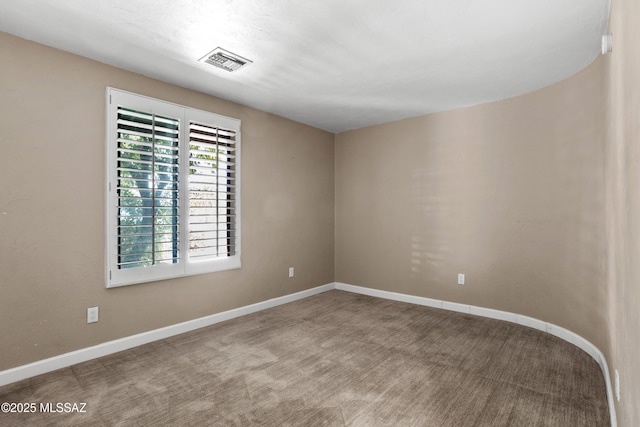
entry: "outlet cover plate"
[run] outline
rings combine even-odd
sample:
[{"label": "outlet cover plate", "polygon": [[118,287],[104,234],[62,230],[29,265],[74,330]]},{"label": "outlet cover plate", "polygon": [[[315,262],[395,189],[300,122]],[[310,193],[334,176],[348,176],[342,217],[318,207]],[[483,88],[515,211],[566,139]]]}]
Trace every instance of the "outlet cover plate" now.
[{"label": "outlet cover plate", "polygon": [[99,318],[99,307],[95,306],[97,307],[89,307],[87,310],[87,323],[93,323],[98,322]]}]

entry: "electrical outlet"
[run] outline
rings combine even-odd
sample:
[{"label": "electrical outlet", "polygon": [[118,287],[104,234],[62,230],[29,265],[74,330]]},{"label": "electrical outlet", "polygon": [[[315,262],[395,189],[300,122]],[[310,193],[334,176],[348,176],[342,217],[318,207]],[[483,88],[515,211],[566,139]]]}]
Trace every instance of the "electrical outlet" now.
[{"label": "electrical outlet", "polygon": [[465,283],[465,274],[458,274],[458,284],[460,285],[464,285]]},{"label": "electrical outlet", "polygon": [[95,306],[97,307],[89,307],[87,310],[87,323],[93,323],[98,322],[99,318],[99,307]]},{"label": "electrical outlet", "polygon": [[615,393],[617,401],[619,402],[621,398],[620,393],[620,378],[618,370],[616,368],[615,373]]},{"label": "electrical outlet", "polygon": [[294,277],[294,267],[289,267],[288,277],[290,278]]}]

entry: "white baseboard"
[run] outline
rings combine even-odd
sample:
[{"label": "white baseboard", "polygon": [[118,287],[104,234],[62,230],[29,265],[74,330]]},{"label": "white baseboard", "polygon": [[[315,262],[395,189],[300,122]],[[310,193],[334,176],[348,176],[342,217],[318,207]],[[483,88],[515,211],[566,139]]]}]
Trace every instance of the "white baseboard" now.
[{"label": "white baseboard", "polygon": [[385,291],[335,282],[310,289],[204,317],[127,337],[111,341],[6,370],[0,372],[0,386],[5,385],[38,375],[152,342],[249,314],[301,299],[334,289],[386,299],[459,312],[512,322],[549,333],[575,345],[589,354],[600,366],[605,380],[611,423],[611,427],[617,427],[613,392],[607,362],[602,352],[588,340],[562,327],[530,317],[503,311],[393,292]]},{"label": "white baseboard", "polygon": [[592,357],[599,365],[602,371],[605,382],[611,422],[611,427],[617,427],[617,421],[615,410],[613,389],[611,384],[608,365],[606,359],[601,351],[589,341],[573,332],[559,326],[533,318],[509,312],[463,304],[450,302],[398,293],[362,287],[336,282],[335,289],[387,299],[431,307],[439,308],[501,320],[519,324],[552,334],[580,348]]},{"label": "white baseboard", "polygon": [[336,288],[333,282],[310,289],[219,313],[142,333],[107,342],[56,356],[6,370],[0,372],[0,386],[6,385],[15,382],[38,375],[104,356],[197,329],[294,301]]}]

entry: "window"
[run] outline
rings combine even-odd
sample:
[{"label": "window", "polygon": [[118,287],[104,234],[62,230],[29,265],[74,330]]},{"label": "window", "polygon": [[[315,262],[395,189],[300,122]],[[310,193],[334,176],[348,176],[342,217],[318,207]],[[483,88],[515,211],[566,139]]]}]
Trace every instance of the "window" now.
[{"label": "window", "polygon": [[236,268],[240,268],[240,120],[108,88],[107,93],[107,288]]}]

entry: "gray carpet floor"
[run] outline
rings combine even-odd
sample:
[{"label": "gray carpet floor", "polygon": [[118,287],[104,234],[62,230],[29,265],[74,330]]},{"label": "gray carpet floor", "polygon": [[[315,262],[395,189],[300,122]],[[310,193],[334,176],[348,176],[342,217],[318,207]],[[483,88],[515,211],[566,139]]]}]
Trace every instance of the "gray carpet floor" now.
[{"label": "gray carpet floor", "polygon": [[552,335],[511,323],[334,290],[281,306],[0,387],[0,402],[85,403],[85,413],[0,414],[0,426],[86,425],[91,426],[144,426],[167,425],[192,426],[345,426],[608,426],[609,418],[603,374],[595,361],[582,350]]}]

